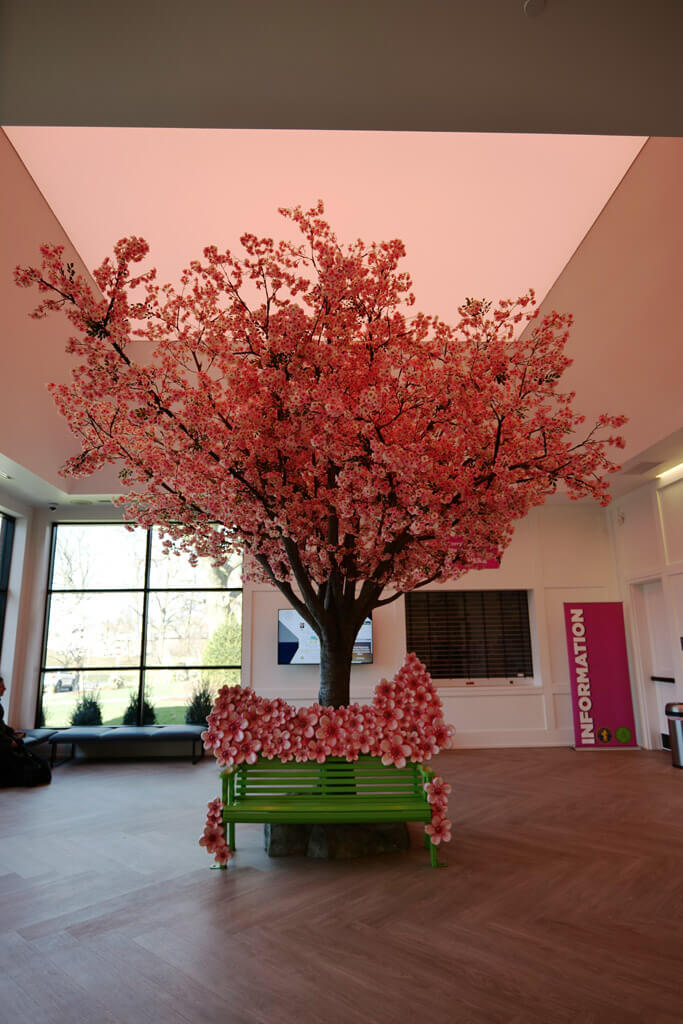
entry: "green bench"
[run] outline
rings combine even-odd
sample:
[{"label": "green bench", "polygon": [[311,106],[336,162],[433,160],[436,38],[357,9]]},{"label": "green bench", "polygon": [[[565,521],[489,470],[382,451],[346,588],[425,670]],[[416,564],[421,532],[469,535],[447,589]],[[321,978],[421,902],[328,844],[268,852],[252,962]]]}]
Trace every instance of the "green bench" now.
[{"label": "green bench", "polygon": [[[354,762],[332,757],[323,762],[285,762],[260,758],[253,764],[243,764],[222,772],[223,821],[229,846],[235,851],[235,823],[285,824],[404,822],[417,821],[429,823],[432,811],[423,787],[435,773],[419,764],[408,763],[405,768],[383,765],[380,758],[364,755]],[[425,832],[425,842],[433,868],[438,866],[437,848]]]}]

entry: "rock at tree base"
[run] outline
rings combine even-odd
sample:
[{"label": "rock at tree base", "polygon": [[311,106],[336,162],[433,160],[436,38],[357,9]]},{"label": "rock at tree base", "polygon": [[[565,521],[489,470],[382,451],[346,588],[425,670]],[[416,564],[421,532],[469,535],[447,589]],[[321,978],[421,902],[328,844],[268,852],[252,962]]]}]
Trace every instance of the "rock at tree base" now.
[{"label": "rock at tree base", "polygon": [[403,851],[410,848],[410,838],[406,823],[374,823],[370,824],[273,824],[264,826],[265,850],[272,857],[303,855],[320,859],[345,859]]},{"label": "rock at tree base", "polygon": [[309,834],[313,826],[304,824],[265,824],[264,829],[264,847],[269,856],[276,857],[299,855],[306,855]]}]

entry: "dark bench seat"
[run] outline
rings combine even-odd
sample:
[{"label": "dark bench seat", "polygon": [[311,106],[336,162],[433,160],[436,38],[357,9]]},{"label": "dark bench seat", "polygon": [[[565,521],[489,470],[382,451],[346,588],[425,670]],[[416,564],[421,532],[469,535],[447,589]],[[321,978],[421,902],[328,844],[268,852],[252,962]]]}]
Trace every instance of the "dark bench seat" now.
[{"label": "dark bench seat", "polygon": [[[383,765],[380,758],[366,755],[351,763],[341,758],[329,758],[322,763],[259,759],[253,764],[243,764],[222,773],[223,822],[231,849],[235,850],[235,823],[289,823],[293,824],[387,822],[431,822],[431,808],[423,786],[435,773],[419,764],[409,763],[403,768]],[[425,845],[429,850],[432,867],[438,866],[437,848],[425,833]]]},{"label": "dark bench seat", "polygon": [[23,730],[23,742],[25,746],[29,747],[48,743],[52,736],[54,736],[58,730],[46,728],[31,729]]},{"label": "dark bench seat", "polygon": [[136,726],[75,726],[52,733],[48,741],[51,746],[51,764],[55,764],[56,749],[61,744],[71,745],[71,758],[73,758],[76,744],[89,744],[103,742],[126,742],[145,743],[182,741],[192,743],[192,763],[196,763],[199,759],[196,748],[198,743],[203,758],[204,752],[201,734],[207,727],[203,725],[172,725]]}]

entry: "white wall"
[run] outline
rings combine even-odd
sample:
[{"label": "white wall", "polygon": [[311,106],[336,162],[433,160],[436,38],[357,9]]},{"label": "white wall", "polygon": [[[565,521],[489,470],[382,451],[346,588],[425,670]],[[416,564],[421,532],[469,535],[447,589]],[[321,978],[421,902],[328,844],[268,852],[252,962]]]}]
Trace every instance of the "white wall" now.
[{"label": "white wall", "polygon": [[[642,726],[640,740],[643,745],[653,748],[661,747],[661,733],[667,731],[664,709],[665,703],[683,700],[683,651],[681,647],[683,632],[683,478],[666,481],[654,481],[618,499],[608,512],[614,543],[615,562],[619,582],[620,598],[624,603],[627,634],[631,639],[631,660],[634,695]],[[672,677],[674,683],[652,682],[651,675]]]},{"label": "white wall", "polygon": [[[472,688],[440,680],[439,687],[448,721],[456,726],[456,747],[572,745],[573,739],[568,668],[562,602],[576,600],[597,601],[618,599],[606,513],[589,502],[563,503],[538,508],[519,524],[499,570],[480,570],[443,589],[524,589],[529,590],[535,679],[503,686],[478,683]],[[244,599],[243,680],[261,694],[284,697],[296,704],[309,703],[317,698],[318,670],[316,666],[277,666],[277,609],[287,606],[283,596],[266,585],[246,585]],[[352,700],[367,701],[378,679],[392,676],[402,663],[406,650],[404,600],[400,599],[374,613],[374,664],[352,668]]]},{"label": "white wall", "polygon": [[[448,720],[456,726],[456,747],[572,745],[573,733],[563,611],[564,601],[623,600],[629,641],[640,740],[647,746],[655,742],[661,730],[644,698],[643,660],[634,622],[632,585],[661,578],[664,597],[668,661],[678,685],[665,687],[668,699],[683,699],[683,676],[678,636],[683,634],[683,551],[677,525],[683,503],[683,480],[658,494],[654,484],[618,500],[607,512],[587,501],[551,503],[533,511],[518,527],[500,569],[477,571],[451,586],[456,589],[527,589],[530,593],[534,679],[501,686],[478,682],[473,688],[441,680],[439,686]],[[17,510],[16,506],[6,510],[18,513],[25,539],[15,548],[2,670],[11,687],[10,716],[17,728],[33,726],[38,685],[51,522],[55,521],[116,520],[119,514],[108,506]],[[281,696],[299,705],[317,699],[318,671],[315,666],[276,666],[277,609],[287,605],[281,594],[268,586],[247,584],[244,593],[243,682],[265,695]],[[368,700],[378,679],[394,675],[405,655],[406,639],[403,598],[374,612],[374,664],[352,669],[352,700]],[[649,661],[645,656],[649,687]]]},{"label": "white wall", "polygon": [[115,494],[120,487],[115,468],[108,466],[87,478],[60,478],[58,468],[78,450],[78,444],[46,391],[46,382],[67,382],[75,362],[66,352],[66,341],[70,333],[68,321],[53,317],[37,320],[28,317],[40,299],[34,289],[17,289],[12,275],[16,265],[35,265],[39,260],[39,246],[45,242],[64,245],[64,258],[74,262],[76,269],[97,292],[95,284],[61,225],[11,145],[5,133],[0,129],[0,223],[3,227],[0,248],[0,302],[2,306],[2,369],[4,386],[0,406],[0,450],[4,456],[65,493]]},{"label": "white wall", "polygon": [[7,689],[7,693],[4,699],[4,707],[13,710],[17,700],[23,678],[22,654],[23,650],[19,628],[25,617],[24,604],[29,585],[29,538],[34,510],[0,486],[0,511],[15,518],[15,529],[2,643],[2,649],[0,653],[0,674],[4,679]]},{"label": "white wall", "polygon": [[[119,521],[122,515],[110,505],[94,505],[88,508],[61,506],[55,510],[21,507],[14,501],[14,508],[5,506],[0,490],[0,507],[18,516],[8,599],[8,616],[3,643],[2,668],[9,692],[4,701],[7,719],[16,728],[34,728],[39,684],[52,522]],[[17,532],[21,539],[17,545]]]}]

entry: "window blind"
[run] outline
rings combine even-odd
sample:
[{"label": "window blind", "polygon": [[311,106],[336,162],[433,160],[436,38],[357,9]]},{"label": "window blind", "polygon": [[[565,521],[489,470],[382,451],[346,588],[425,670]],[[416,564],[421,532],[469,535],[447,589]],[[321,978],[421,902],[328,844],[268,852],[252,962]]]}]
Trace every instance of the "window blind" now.
[{"label": "window blind", "polygon": [[527,591],[497,591],[426,591],[406,593],[405,600],[408,651],[415,652],[434,678],[488,678],[533,676]]}]

